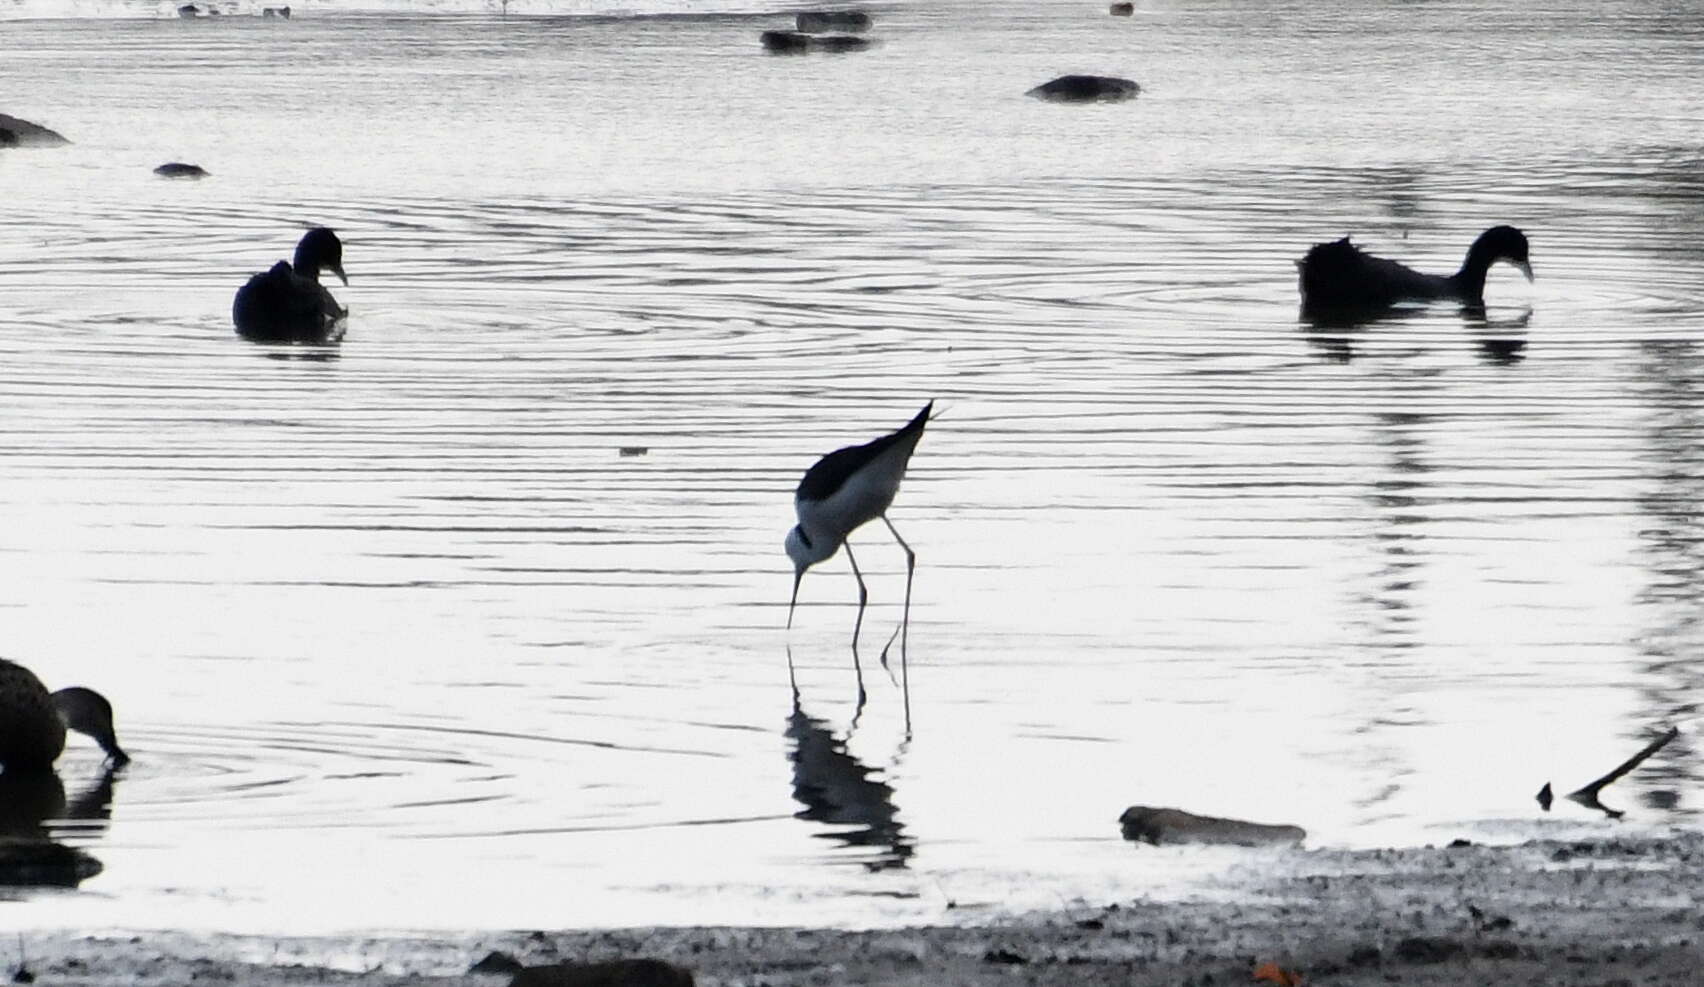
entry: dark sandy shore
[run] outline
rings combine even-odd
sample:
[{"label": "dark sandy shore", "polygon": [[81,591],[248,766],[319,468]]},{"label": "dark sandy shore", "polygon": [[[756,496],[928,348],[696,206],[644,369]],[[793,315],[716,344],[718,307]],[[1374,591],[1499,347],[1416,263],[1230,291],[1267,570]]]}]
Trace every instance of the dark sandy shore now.
[{"label": "dark sandy shore", "polygon": [[[37,932],[22,938],[28,969],[40,984],[507,984],[508,975],[468,973],[474,963],[496,950],[529,964],[651,956],[692,968],[700,985],[1216,985],[1253,983],[1256,966],[1270,961],[1319,985],[1687,985],[1704,983],[1704,834],[1677,831],[1667,836],[1383,851],[1253,851],[1237,872],[1209,893],[1182,903],[1127,901],[1049,914],[980,922],[946,911],[943,926],[872,931],[722,927],[293,939],[150,933],[119,937]],[[0,952],[6,975],[17,970],[19,941],[8,934]]]}]

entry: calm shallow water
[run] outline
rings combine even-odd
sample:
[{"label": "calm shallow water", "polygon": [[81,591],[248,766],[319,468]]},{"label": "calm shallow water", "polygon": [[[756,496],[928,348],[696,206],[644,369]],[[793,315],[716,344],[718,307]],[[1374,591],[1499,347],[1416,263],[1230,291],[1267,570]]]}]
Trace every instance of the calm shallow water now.
[{"label": "calm shallow water", "polygon": [[[154,6],[95,5],[92,19],[0,22],[2,110],[61,129],[73,147],[0,153],[0,505],[0,607],[5,650],[56,686],[84,682],[113,696],[134,762],[115,782],[111,820],[55,826],[107,867],[77,893],[32,893],[1,907],[16,926],[184,926],[266,931],[739,921],[864,924],[950,917],[945,905],[1025,907],[1183,889],[1225,857],[1130,848],[1113,820],[1131,802],[1300,824],[1330,845],[1513,838],[1595,824],[1580,812],[1541,817],[1533,791],[1582,785],[1636,749],[1653,726],[1697,716],[1704,486],[1704,265],[1697,15],[1638,6],[1152,4],[1128,21],[1070,5],[930,3],[878,12],[879,49],[849,58],[762,58],[754,38],[778,13],[663,18],[358,15],[303,5],[294,21],[121,19]],[[904,561],[878,526],[858,538],[872,593],[861,717],[847,651],[856,590],[838,557],[807,576],[792,642],[801,702],[787,680],[785,533],[794,483],[816,455],[901,424],[929,397],[941,403],[892,516],[920,554],[911,642],[913,730],[872,655],[898,621]],[[1474,234],[1497,221],[1528,230],[1538,282],[1496,271],[1485,323],[1436,307],[1344,332],[1299,325],[1291,259],[1342,233],[1427,269],[1452,270]],[[304,223],[332,224],[347,241],[349,339],[335,352],[254,348],[230,335],[229,298],[244,276],[287,254]],[[1698,751],[1687,735],[1609,792],[1635,825],[1697,825]],[[1059,108],[1020,95],[1064,70],[1126,73],[1146,88],[1132,105]],[[74,796],[100,777],[85,743],[60,765]],[[148,172],[170,158],[201,162],[213,178],[172,184]]]}]

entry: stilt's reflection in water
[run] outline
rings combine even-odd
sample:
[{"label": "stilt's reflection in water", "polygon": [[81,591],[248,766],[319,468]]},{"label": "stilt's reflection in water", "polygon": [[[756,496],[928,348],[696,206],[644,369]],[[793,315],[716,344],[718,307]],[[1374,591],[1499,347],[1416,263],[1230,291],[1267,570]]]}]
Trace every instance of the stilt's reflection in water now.
[{"label": "stilt's reflection in water", "polygon": [[913,841],[906,836],[893,801],[893,786],[871,777],[878,771],[867,766],[846,749],[851,733],[844,739],[836,738],[826,722],[805,714],[795,687],[791,714],[787,720],[786,736],[793,742],[788,755],[793,765],[793,797],[804,806],[794,817],[831,825],[836,829],[815,835],[850,847],[871,848],[877,852],[861,862],[871,871],[903,868],[914,852]]}]

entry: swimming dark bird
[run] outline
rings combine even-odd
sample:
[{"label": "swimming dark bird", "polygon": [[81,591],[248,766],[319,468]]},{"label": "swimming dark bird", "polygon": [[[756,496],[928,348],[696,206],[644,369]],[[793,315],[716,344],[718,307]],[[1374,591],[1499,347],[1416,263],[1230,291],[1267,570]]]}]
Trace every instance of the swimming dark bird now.
[{"label": "swimming dark bird", "polygon": [[0,766],[6,773],[47,771],[63,751],[67,728],[93,737],[114,765],[122,766],[130,760],[116,740],[111,703],[98,693],[87,688],[73,687],[50,693],[36,676],[21,665],[0,658]]},{"label": "swimming dark bird", "polygon": [[1351,243],[1348,237],[1315,246],[1296,264],[1304,313],[1373,313],[1404,301],[1454,300],[1473,307],[1482,307],[1484,283],[1490,266],[1499,261],[1508,261],[1532,281],[1527,237],[1515,227],[1503,225],[1489,228],[1474,241],[1458,273],[1447,276],[1423,274],[1399,263],[1368,254]]},{"label": "swimming dark bird", "polygon": [[[933,406],[932,400],[904,427],[865,444],[841,448],[821,458],[805,474],[796,490],[795,507],[798,523],[785,538],[785,548],[796,569],[788,620],[789,629],[803,573],[812,565],[832,557],[843,544],[859,588],[859,605],[853,636],[854,661],[857,666],[857,644],[868,593],[847,539],[850,533],[868,521],[880,518],[906,553],[907,575],[902,631],[908,639],[909,608],[916,555],[886,516],[912,455],[928,421]],[[905,667],[906,639],[902,638],[902,671]],[[886,664],[886,650],[881,659]]]},{"label": "swimming dark bird", "polygon": [[292,263],[280,261],[267,272],[254,275],[235,295],[232,312],[237,334],[255,341],[325,343],[342,338],[341,323],[348,313],[319,281],[320,271],[330,271],[349,284],[341,264],[342,244],[334,232],[326,227],[311,228],[298,243]]}]

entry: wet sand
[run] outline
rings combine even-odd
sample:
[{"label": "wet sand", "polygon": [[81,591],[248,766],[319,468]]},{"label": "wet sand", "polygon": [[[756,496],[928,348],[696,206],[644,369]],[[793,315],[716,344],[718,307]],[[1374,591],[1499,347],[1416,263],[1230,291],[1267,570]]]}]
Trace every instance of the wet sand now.
[{"label": "wet sand", "polygon": [[[692,968],[700,985],[930,985],[953,984],[1193,985],[1250,983],[1256,966],[1270,961],[1316,985],[1463,984],[1624,985],[1695,984],[1704,961],[1704,833],[1678,832],[1662,837],[1610,837],[1589,841],[1539,841],[1511,847],[1464,846],[1376,851],[1276,850],[1254,852],[1208,891],[1187,902],[1123,901],[1022,917],[979,920],[958,908],[945,909],[941,926],[867,931],[727,927],[489,933],[427,937],[390,935],[319,939],[273,939],[164,932],[114,936],[34,932],[21,940],[37,983],[90,984],[508,983],[508,974],[470,974],[471,966],[495,950],[529,965],[650,955]],[[7,975],[17,970],[17,939],[0,944]]]}]

